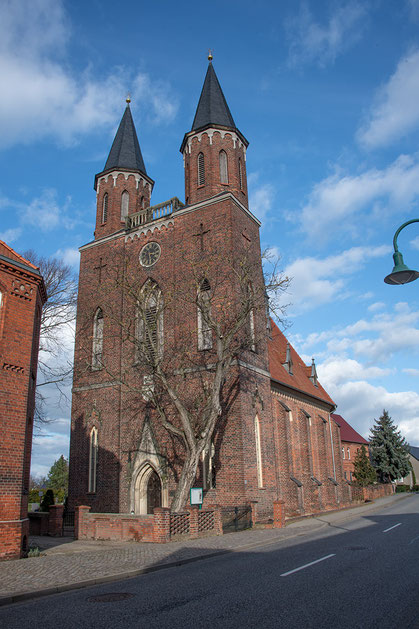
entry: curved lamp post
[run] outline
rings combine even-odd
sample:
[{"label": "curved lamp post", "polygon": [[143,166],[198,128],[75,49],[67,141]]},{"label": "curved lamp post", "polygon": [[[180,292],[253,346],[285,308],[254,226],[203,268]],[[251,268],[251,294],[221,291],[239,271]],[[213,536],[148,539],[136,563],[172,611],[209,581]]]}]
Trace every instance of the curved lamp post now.
[{"label": "curved lamp post", "polygon": [[384,282],[394,285],[405,284],[416,280],[419,276],[419,272],[408,268],[404,263],[402,253],[398,250],[397,241],[398,236],[402,229],[403,229],[408,225],[419,221],[419,217],[418,219],[413,219],[406,222],[399,227],[395,233],[393,240],[394,252],[393,256],[394,262],[394,267],[392,273],[391,273],[385,277]]}]

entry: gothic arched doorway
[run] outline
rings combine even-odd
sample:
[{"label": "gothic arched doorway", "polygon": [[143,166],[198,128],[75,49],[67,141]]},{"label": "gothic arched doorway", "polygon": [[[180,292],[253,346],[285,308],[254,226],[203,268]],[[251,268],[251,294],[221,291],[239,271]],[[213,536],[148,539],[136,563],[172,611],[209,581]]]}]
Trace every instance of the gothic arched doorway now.
[{"label": "gothic arched doorway", "polygon": [[148,478],[147,487],[147,514],[153,514],[154,508],[162,506],[161,493],[161,482],[159,477],[157,473],[153,469]]}]

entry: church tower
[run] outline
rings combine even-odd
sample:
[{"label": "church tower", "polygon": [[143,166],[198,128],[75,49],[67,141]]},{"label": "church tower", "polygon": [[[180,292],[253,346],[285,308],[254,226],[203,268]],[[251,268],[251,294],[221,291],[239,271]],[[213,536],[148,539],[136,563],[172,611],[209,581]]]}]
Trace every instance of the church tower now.
[{"label": "church tower", "polygon": [[[178,434],[169,431],[151,398],[158,388],[157,369],[174,378],[180,395],[186,396],[185,406],[192,408],[200,401],[218,351],[217,339],[207,322],[205,311],[218,322],[231,321],[251,294],[264,294],[259,234],[260,223],[248,208],[246,153],[248,142],[236,126],[212,64],[211,57],[191,130],[185,134],[181,147],[185,169],[185,204],[176,198],[151,206],[152,179],[148,177],[128,103],[103,171],[96,176],[97,206],[95,239],[82,247],[76,336],[70,457],[70,505],[89,505],[95,512],[151,513],[155,506],[171,506],[185,457],[185,446]],[[250,309],[242,331],[248,341],[233,358],[223,386],[221,406],[213,436],[199,462],[194,486],[204,488],[204,504],[243,505],[256,500],[260,517],[272,516],[272,505],[277,496],[277,468],[275,460],[275,439],[271,407],[267,320],[265,307]],[[179,426],[176,420],[173,403],[167,419]],[[160,398],[162,406],[167,400],[167,389]]]}]

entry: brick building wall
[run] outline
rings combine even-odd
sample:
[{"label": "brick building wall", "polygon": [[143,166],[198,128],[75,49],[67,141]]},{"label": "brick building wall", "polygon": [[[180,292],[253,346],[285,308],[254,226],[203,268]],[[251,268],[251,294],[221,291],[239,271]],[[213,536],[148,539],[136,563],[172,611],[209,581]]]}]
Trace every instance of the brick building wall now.
[{"label": "brick building wall", "polygon": [[37,268],[0,241],[0,290],[1,294],[0,315],[0,429],[2,437],[0,441],[0,559],[18,558],[26,549],[29,527],[27,513],[36,377],[41,310],[46,297],[44,284]]}]

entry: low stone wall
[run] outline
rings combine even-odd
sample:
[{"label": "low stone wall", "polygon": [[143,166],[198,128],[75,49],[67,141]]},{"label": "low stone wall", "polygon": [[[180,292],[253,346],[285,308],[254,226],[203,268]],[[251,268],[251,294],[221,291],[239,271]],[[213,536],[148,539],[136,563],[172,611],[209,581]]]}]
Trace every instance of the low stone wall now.
[{"label": "low stone wall", "polygon": [[169,508],[156,508],[153,515],[137,515],[110,513],[90,513],[90,506],[77,506],[75,514],[75,539],[86,539],[166,543],[178,539],[190,539],[212,535],[222,535],[221,510],[217,507],[200,510],[196,507],[190,507],[179,513],[171,513]]},{"label": "low stone wall", "polygon": [[352,501],[371,501],[394,493],[393,485],[390,483],[388,484],[380,484],[370,485],[366,487],[359,487],[355,485],[350,486]]},{"label": "low stone wall", "polygon": [[29,535],[38,535],[63,536],[63,517],[64,505],[60,504],[55,505],[51,505],[49,512],[28,512],[29,524]]}]

